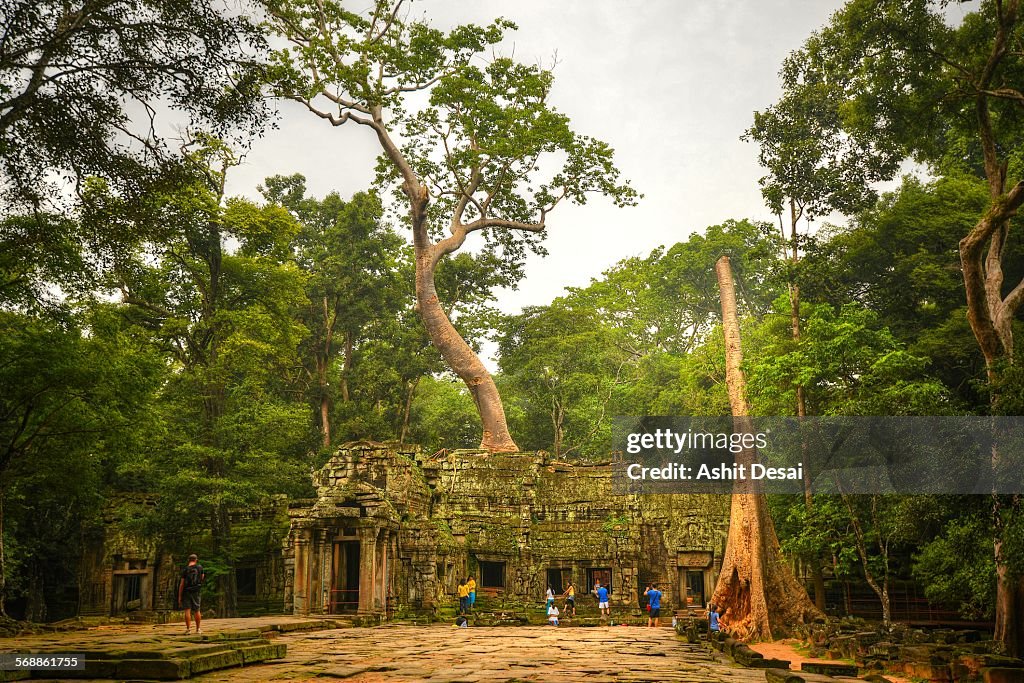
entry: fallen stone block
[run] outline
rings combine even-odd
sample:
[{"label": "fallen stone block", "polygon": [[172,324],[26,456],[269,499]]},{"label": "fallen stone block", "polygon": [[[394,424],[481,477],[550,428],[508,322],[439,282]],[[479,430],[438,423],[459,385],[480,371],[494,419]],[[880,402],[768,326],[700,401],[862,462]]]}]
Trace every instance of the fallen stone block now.
[{"label": "fallen stone block", "polygon": [[757,664],[758,668],[765,668],[780,669],[784,670],[789,669],[791,665],[791,661],[789,660],[774,659],[764,658]]},{"label": "fallen stone block", "polygon": [[1024,683],[1024,669],[1020,668],[996,667],[983,669],[983,679],[984,683]]},{"label": "fallen stone block", "polygon": [[765,674],[767,683],[804,683],[804,679],[799,675],[785,669],[767,668]]},{"label": "fallen stone block", "polygon": [[201,673],[221,669],[241,666],[243,663],[243,655],[237,650],[229,650],[225,651],[201,655],[189,659],[191,675],[195,675]]},{"label": "fallen stone block", "polygon": [[143,659],[141,660],[123,660],[117,663],[116,677],[126,679],[173,680],[187,679],[191,674],[189,661],[181,659]]},{"label": "fallen stone block", "polygon": [[273,659],[283,658],[286,654],[288,648],[285,644],[268,644],[256,645],[237,649],[242,657],[242,664],[247,665]]},{"label": "fallen stone block", "polygon": [[832,676],[857,676],[857,669],[856,665],[836,663],[805,662],[801,664],[801,671]]}]

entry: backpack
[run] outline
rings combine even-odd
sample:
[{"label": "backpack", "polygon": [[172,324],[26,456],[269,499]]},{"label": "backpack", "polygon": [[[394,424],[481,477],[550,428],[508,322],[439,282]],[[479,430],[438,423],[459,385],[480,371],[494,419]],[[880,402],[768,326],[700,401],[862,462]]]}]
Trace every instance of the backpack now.
[{"label": "backpack", "polygon": [[183,577],[185,581],[185,589],[195,589],[201,587],[203,580],[203,572],[201,567],[198,565],[190,565],[185,568]]}]

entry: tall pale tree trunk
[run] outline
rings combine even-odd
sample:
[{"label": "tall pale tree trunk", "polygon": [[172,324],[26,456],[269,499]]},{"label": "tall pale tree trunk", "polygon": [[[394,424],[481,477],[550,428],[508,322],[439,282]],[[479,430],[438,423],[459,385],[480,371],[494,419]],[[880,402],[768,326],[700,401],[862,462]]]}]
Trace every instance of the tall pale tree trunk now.
[{"label": "tall pale tree trunk", "polygon": [[411,406],[413,402],[415,392],[421,378],[416,378],[406,382],[406,398],[404,404],[403,415],[399,438],[399,443],[405,443],[409,431],[411,414]]},{"label": "tall pale tree trunk", "polygon": [[[735,482],[733,487],[729,533],[722,568],[711,602],[724,610],[722,622],[728,631],[738,638],[749,640],[768,640],[788,632],[795,625],[807,622],[820,614],[784,560],[760,482],[746,478]],[[729,258],[723,255],[715,265],[721,299],[726,352],[726,377],[735,431],[748,434],[753,431],[742,368],[742,352],[734,286]],[[736,454],[736,464],[744,465],[747,472],[756,460],[756,452],[751,448]]]}]

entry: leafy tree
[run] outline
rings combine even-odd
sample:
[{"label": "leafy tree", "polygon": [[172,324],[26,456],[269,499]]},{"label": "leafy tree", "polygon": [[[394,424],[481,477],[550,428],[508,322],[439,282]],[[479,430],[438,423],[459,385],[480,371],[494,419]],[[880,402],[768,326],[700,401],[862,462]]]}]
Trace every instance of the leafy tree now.
[{"label": "leafy tree", "polygon": [[10,209],[42,208],[60,194],[60,181],[72,183],[80,191],[87,176],[101,176],[124,196],[138,196],[159,177],[161,168],[174,158],[158,135],[157,111],[165,103],[190,116],[192,124],[224,132],[233,124],[254,131],[265,117],[256,77],[259,53],[266,48],[263,37],[253,22],[201,0],[77,0],[7,0],[0,21],[0,192]]},{"label": "leafy tree", "polygon": [[[1020,150],[1024,128],[1021,116],[1024,97],[1016,85],[1024,74],[1024,54],[1014,48],[1024,31],[1020,0],[988,0],[956,26],[946,24],[943,14],[944,1],[852,0],[789,59],[784,71],[791,82],[808,83],[830,82],[843,93],[843,133],[857,141],[865,163],[892,168],[909,156],[943,171],[974,171],[984,178],[988,189],[988,204],[958,244],[967,303],[967,317],[985,361],[990,389],[999,386],[999,370],[1013,358],[1013,321],[1024,302],[1024,281],[1006,281],[1007,238],[1024,196]],[[997,580],[996,639],[1010,655],[1024,653],[1024,576],[1013,575],[1005,558],[1003,508],[1009,506],[1008,516],[1015,516],[1019,501],[995,499],[993,509],[994,546]],[[999,451],[996,447],[992,464],[998,467]]]},{"label": "leafy tree", "polygon": [[407,428],[413,442],[420,444],[429,452],[435,452],[443,449],[475,447],[477,434],[477,415],[471,396],[463,383],[456,379],[444,376],[436,377],[427,375],[419,381],[411,406],[411,422]]},{"label": "leafy tree", "polygon": [[[197,541],[206,528],[212,537],[211,563],[227,570],[217,581],[220,614],[234,615],[237,602],[233,564],[235,551],[230,518],[231,509],[256,503],[269,494],[300,491],[308,467],[310,421],[307,406],[293,399],[300,365],[295,349],[306,332],[293,316],[304,300],[304,277],[291,259],[291,244],[300,226],[282,207],[223,198],[224,179],[236,159],[226,145],[209,139],[190,156],[196,168],[196,179],[168,195],[155,197],[146,216],[157,220],[156,226],[138,226],[138,233],[153,232],[159,240],[142,245],[115,269],[127,319],[148,330],[175,370],[164,387],[160,402],[164,436],[153,446],[152,465],[160,495],[159,511],[163,534],[181,544]],[[89,220],[109,220],[124,205],[98,188],[88,198]],[[135,207],[125,207],[120,218],[136,219]]]},{"label": "leafy tree", "polygon": [[[404,256],[405,241],[382,222],[382,209],[379,199],[373,193],[358,193],[346,202],[333,192],[321,200],[306,196],[305,177],[297,175],[268,177],[262,192],[267,201],[285,206],[297,219],[302,227],[294,239],[296,264],[306,273],[306,294],[309,304],[302,309],[301,319],[310,334],[303,345],[302,356],[315,383],[313,400],[317,407],[324,449],[331,447],[331,408],[338,399],[347,404],[353,399],[350,386],[356,349],[370,333],[370,327],[385,325],[402,308],[405,291],[397,278]],[[341,365],[336,374],[332,368],[340,357]]]},{"label": "leafy tree", "polygon": [[620,331],[626,349],[638,358],[655,351],[684,355],[701,343],[718,323],[717,288],[713,274],[714,263],[724,253],[729,254],[734,265],[740,307],[745,315],[759,316],[769,310],[778,290],[781,265],[770,225],[743,220],[728,220],[721,224],[711,226],[668,248],[658,247],[645,258],[634,257],[621,261],[584,289],[571,289],[573,298],[595,308],[606,324]]},{"label": "leafy tree", "polygon": [[617,390],[626,380],[630,370],[626,367],[631,358],[621,347],[618,335],[602,323],[597,312],[572,299],[558,299],[549,306],[526,308],[521,315],[508,317],[504,322],[499,344],[500,365],[502,376],[513,396],[521,402],[529,426],[526,430],[532,441],[528,447],[550,449],[557,458],[572,454],[590,456],[607,454],[610,449],[610,405]]},{"label": "leafy tree", "polygon": [[[415,252],[415,288],[419,313],[432,342],[472,393],[483,423],[482,447],[494,451],[516,451],[517,447],[508,431],[501,400],[491,375],[458,333],[441,306],[434,277],[439,263],[462,247],[471,233],[482,233],[486,251],[501,255],[499,272],[508,286],[520,277],[526,251],[541,252],[540,236],[547,226],[547,216],[562,201],[584,203],[591,193],[606,194],[619,206],[635,203],[636,193],[620,180],[612,161],[612,150],[603,142],[572,132],[568,119],[546,103],[554,79],[550,71],[498,56],[479,66],[475,60],[488,48],[499,43],[514,24],[500,19],[485,27],[464,24],[447,33],[401,16],[403,0],[376,0],[366,15],[349,10],[342,3],[307,0],[271,0],[267,2],[271,28],[292,46],[274,53],[271,75],[274,94],[298,101],[333,126],[355,123],[373,132],[383,152],[378,165],[380,182],[393,186],[408,208]],[[550,165],[551,171],[542,175],[537,169]]]},{"label": "leafy tree", "polygon": [[81,526],[99,510],[105,481],[114,469],[142,447],[151,420],[152,398],[164,374],[164,364],[142,336],[120,323],[106,305],[73,308],[57,317],[0,311],[0,422],[0,558],[0,614],[10,598],[24,598],[25,617],[38,621],[74,614],[61,591],[80,556]]}]

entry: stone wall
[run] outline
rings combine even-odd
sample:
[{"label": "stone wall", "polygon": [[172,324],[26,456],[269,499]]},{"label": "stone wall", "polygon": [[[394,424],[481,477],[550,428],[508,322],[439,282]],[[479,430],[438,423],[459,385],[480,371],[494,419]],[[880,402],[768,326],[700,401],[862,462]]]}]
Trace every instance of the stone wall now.
[{"label": "stone wall", "polygon": [[646,581],[660,582],[666,610],[685,608],[688,578],[693,590],[703,581],[706,602],[717,578],[728,528],[728,496],[686,495],[613,495],[610,465],[586,465],[552,462],[545,453],[489,454],[479,451],[456,451],[429,457],[414,447],[364,442],[344,445],[315,477],[318,499],[290,507],[291,527],[285,545],[286,601],[297,614],[315,614],[351,611],[362,613],[414,612],[432,614],[454,603],[458,579],[474,575],[482,603],[498,609],[541,604],[549,579],[574,582],[583,603],[595,577],[611,575],[612,606],[635,608]]},{"label": "stone wall", "polygon": [[[140,522],[156,503],[156,497],[143,494],[122,494],[112,499],[107,505],[100,525],[87,531],[87,539],[79,572],[79,614],[83,616],[138,614],[175,611],[181,569],[186,562],[187,553],[175,555],[170,548],[175,544],[146,535]],[[279,546],[289,527],[286,499],[282,497],[267,506],[238,511],[232,513],[232,530],[237,557],[234,570],[239,581],[239,614],[244,615],[284,612],[285,570]],[[208,533],[196,536],[195,544],[198,549],[210,542]],[[214,579],[206,590],[216,590]]]}]

